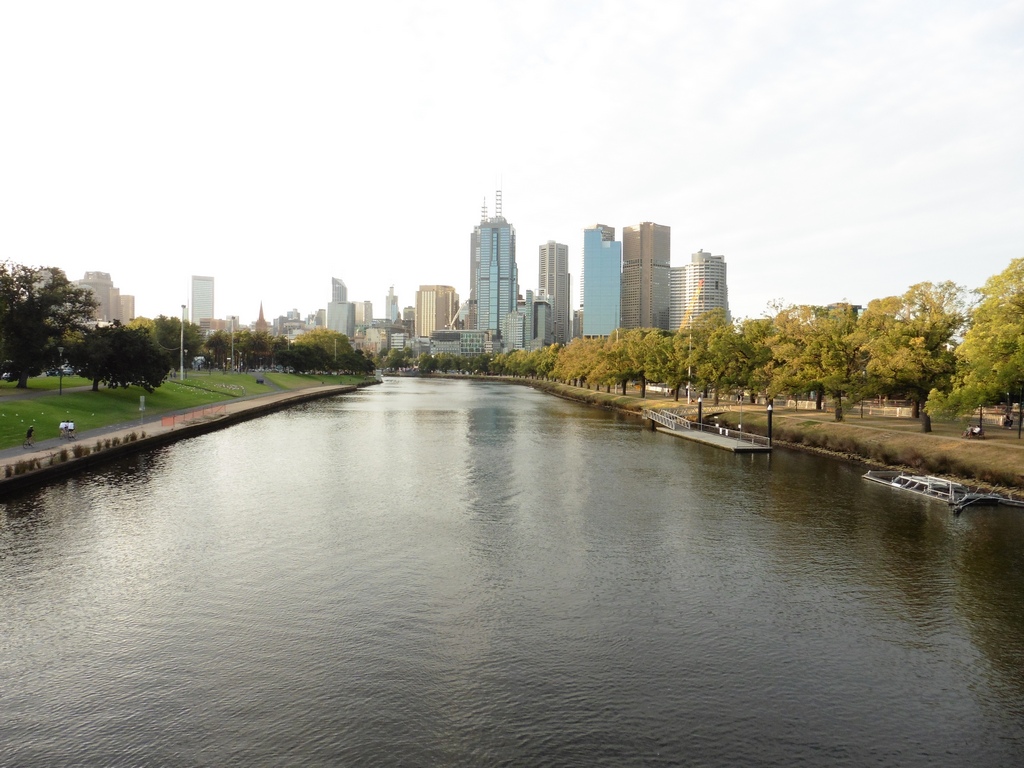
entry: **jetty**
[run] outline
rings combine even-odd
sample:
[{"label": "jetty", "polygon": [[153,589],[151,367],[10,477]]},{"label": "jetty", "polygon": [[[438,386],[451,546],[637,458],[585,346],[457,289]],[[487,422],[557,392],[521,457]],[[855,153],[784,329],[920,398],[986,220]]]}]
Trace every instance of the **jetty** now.
[{"label": "jetty", "polygon": [[645,422],[650,424],[650,429],[737,453],[770,453],[772,448],[770,439],[766,437],[692,419],[686,415],[667,410],[643,409],[642,414]]}]

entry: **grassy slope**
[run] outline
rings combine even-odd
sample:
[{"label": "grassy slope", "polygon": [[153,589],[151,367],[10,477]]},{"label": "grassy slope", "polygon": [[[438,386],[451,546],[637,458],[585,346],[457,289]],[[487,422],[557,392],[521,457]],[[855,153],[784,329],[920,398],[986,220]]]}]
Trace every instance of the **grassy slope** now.
[{"label": "grassy slope", "polygon": [[20,396],[27,390],[17,390],[11,383],[0,384],[0,449],[20,445],[30,424],[35,425],[37,440],[57,436],[59,423],[66,419],[74,420],[78,432],[114,424],[140,419],[140,396],[145,396],[145,420],[149,421],[159,415],[179,410],[200,408],[240,397],[328,384],[351,384],[361,381],[360,377],[298,375],[294,374],[265,374],[265,384],[257,384],[255,376],[248,374],[198,373],[183,381],[169,380],[150,394],[138,386],[125,389],[108,389],[102,386],[98,391],[72,391],[91,383],[78,377],[64,377],[64,394],[58,394],[59,383],[57,377],[40,377],[29,380],[29,391],[33,396],[28,398]]}]

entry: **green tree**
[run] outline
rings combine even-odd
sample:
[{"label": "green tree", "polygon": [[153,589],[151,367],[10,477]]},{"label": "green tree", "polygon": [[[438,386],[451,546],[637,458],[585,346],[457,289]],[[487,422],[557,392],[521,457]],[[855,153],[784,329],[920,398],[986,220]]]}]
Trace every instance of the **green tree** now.
[{"label": "green tree", "polygon": [[774,360],[769,341],[775,328],[770,318],[744,319],[739,326],[738,353],[739,381],[750,390],[752,401],[756,393],[766,392],[771,382],[774,369]]},{"label": "green tree", "polygon": [[[905,294],[871,301],[859,321],[865,338],[864,347],[868,355],[865,371],[865,384],[870,382],[879,393],[904,396],[911,400],[915,419],[921,416],[920,406],[925,402],[932,390],[949,391],[956,364],[954,341],[963,329],[966,319],[963,289],[950,282],[937,284],[923,283],[912,286]],[[930,432],[930,420],[925,416],[922,427]]]},{"label": "green tree", "polygon": [[427,374],[435,372],[437,369],[437,359],[426,353],[422,353],[417,360],[417,367],[421,374]]},{"label": "green tree", "polygon": [[[170,355],[170,367],[175,368],[180,363],[183,356],[186,367],[190,365],[191,360],[195,355],[200,354],[204,346],[204,339],[201,328],[197,325],[186,321],[183,330],[181,318],[160,315],[151,321],[133,321],[132,325],[140,325],[150,323],[148,326],[159,348]],[[181,352],[182,342],[182,335],[184,340],[184,356]]]},{"label": "green tree", "polygon": [[213,367],[221,368],[225,367],[227,358],[229,356],[231,347],[231,341],[229,333],[222,330],[218,330],[209,335],[206,339],[203,346],[203,351],[208,356]]},{"label": "green tree", "polygon": [[929,413],[964,414],[984,404],[998,401],[1003,393],[1019,392],[1024,382],[1024,258],[1014,259],[1004,271],[988,279],[983,288],[979,290],[980,300],[971,315],[970,326],[957,350],[958,366],[955,385],[948,396],[936,390],[929,397],[927,409]]},{"label": "green tree", "polygon": [[29,376],[35,375],[58,357],[57,348],[70,333],[84,329],[93,315],[96,303],[91,290],[73,285],[61,270],[56,268],[37,268],[10,263],[0,263],[0,349],[7,368],[18,376],[17,388],[26,388]]},{"label": "green tree", "polygon": [[771,390],[792,392],[813,391],[817,393],[819,408],[822,394],[832,396],[835,406],[835,421],[843,421],[842,397],[852,390],[858,390],[863,379],[862,374],[866,361],[863,345],[864,338],[858,327],[857,311],[850,304],[839,304],[829,308],[804,306],[785,309],[777,315],[774,322],[776,331],[771,341],[777,364]]},{"label": "green tree", "polygon": [[117,321],[113,324],[96,328],[83,333],[79,341],[70,348],[68,354],[69,360],[80,369],[82,375],[93,380],[92,389],[96,392],[101,382],[112,388],[139,385],[150,393],[161,384],[172,364],[169,353],[159,348],[152,336],[144,327],[123,326]]},{"label": "green tree", "polygon": [[731,382],[729,375],[733,368],[737,334],[735,328],[726,319],[725,311],[719,308],[703,313],[695,319],[688,333],[692,334],[692,345],[689,352],[689,366],[700,389],[713,394],[714,404],[718,403],[720,389],[728,386]]}]

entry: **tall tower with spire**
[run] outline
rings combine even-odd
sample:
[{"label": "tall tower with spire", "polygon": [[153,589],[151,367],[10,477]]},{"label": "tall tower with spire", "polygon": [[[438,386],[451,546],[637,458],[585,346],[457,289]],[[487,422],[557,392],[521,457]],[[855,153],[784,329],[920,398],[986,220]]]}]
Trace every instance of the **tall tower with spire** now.
[{"label": "tall tower with spire", "polygon": [[259,315],[254,325],[254,330],[257,332],[264,332],[268,331],[269,325],[265,319],[263,305],[261,300],[259,311]]},{"label": "tall tower with spire", "polygon": [[502,192],[497,190],[495,200],[495,216],[487,216],[486,202],[483,208],[480,224],[474,228],[472,239],[475,274],[472,279],[476,303],[476,330],[491,330],[495,335],[500,336],[502,324],[508,314],[517,311],[518,273],[516,261],[516,239],[515,228],[502,216]]}]

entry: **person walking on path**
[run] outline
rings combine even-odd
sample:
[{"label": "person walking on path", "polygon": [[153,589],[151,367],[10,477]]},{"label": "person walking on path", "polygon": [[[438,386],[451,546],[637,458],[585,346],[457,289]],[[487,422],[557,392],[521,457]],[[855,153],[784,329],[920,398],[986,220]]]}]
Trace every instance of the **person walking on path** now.
[{"label": "person walking on path", "polygon": [[33,446],[34,426],[30,426],[27,431],[25,441],[23,446],[27,448]]}]

